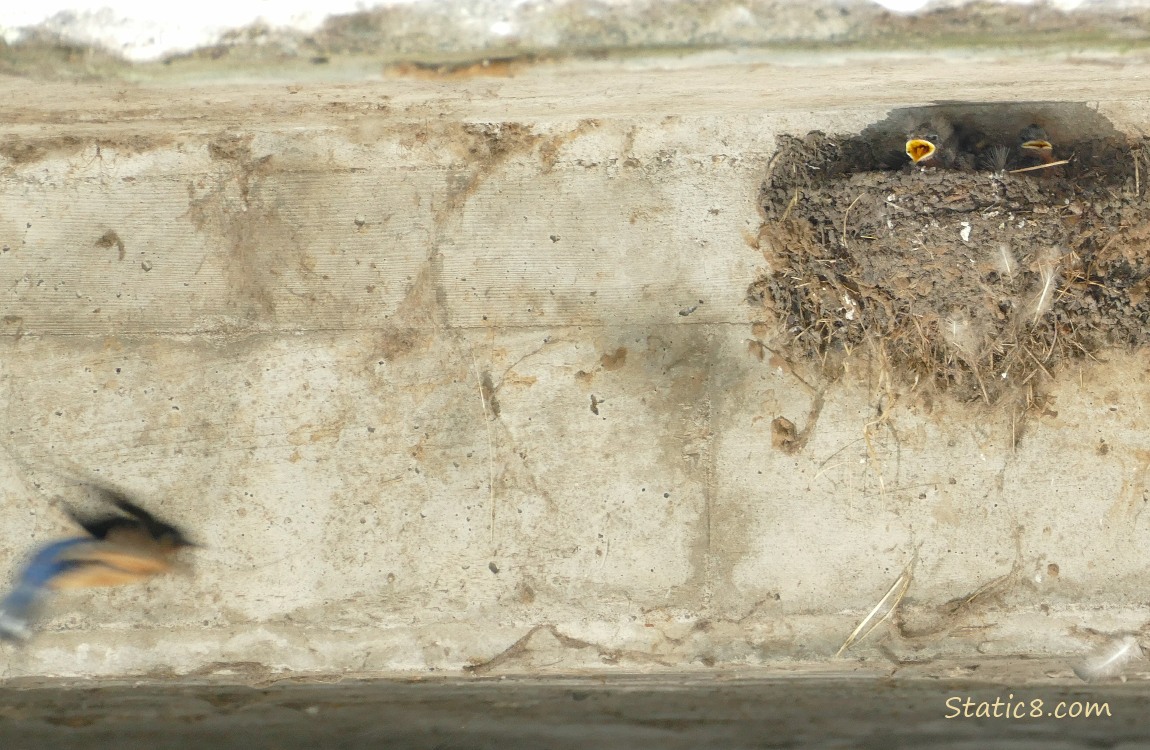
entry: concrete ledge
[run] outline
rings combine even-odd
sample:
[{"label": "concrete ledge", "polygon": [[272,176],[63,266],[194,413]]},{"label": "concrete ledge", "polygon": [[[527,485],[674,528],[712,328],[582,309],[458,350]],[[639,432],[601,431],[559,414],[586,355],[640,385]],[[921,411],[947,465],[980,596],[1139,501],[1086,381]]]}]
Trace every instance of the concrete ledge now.
[{"label": "concrete ledge", "polygon": [[284,748],[309,748],[337,737],[342,747],[371,747],[383,742],[416,748],[514,746],[580,748],[592,743],[605,747],[692,748],[711,745],[733,748],[758,748],[766,742],[786,746],[848,746],[967,747],[1008,742],[1021,747],[1089,748],[1102,744],[1132,748],[1145,741],[1144,715],[1147,699],[1132,685],[1117,685],[1089,692],[1080,687],[1013,688],[961,679],[888,681],[879,685],[864,679],[818,677],[758,680],[728,674],[721,678],[684,675],[651,677],[621,674],[606,684],[599,678],[464,680],[343,681],[333,684],[294,684],[288,681],[256,686],[229,685],[194,679],[178,686],[155,682],[0,690],[6,713],[0,731],[11,748],[157,743],[168,748],[203,747],[240,748],[268,744]]},{"label": "concrete ledge", "polygon": [[[812,392],[761,348],[770,329],[745,292],[766,265],[756,247],[758,190],[779,133],[856,132],[894,108],[937,98],[1089,100],[1122,131],[1135,132],[1147,121],[1141,58],[966,56],[946,60],[865,54],[831,62],[742,53],[663,61],[527,66],[510,78],[390,78],[362,83],[143,85],[1,81],[11,124],[0,143],[1,398],[7,449],[0,463],[0,569],[12,569],[31,546],[68,530],[53,496],[79,497],[74,480],[96,474],[134,491],[205,543],[192,577],[58,597],[41,637],[24,650],[0,649],[3,676],[189,674],[236,662],[285,671],[387,674],[484,666],[543,624],[499,671],[774,666],[825,661],[919,551],[900,626],[856,649],[875,662],[1039,654],[1070,663],[1110,633],[1141,630],[1145,539],[1142,353],[1114,353],[1051,384],[1055,407],[1013,451],[1009,415],[941,402],[929,413],[907,399],[881,424],[866,362],[827,390],[819,422],[804,450],[792,456],[772,447],[771,421],[780,415],[803,425]],[[948,620],[936,608],[1011,574],[995,601]]]}]

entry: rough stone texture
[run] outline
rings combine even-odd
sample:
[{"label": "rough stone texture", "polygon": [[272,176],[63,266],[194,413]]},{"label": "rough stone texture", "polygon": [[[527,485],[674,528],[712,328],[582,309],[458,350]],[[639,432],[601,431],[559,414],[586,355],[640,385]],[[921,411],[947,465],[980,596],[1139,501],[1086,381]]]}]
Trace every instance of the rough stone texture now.
[{"label": "rough stone texture", "polygon": [[[2,79],[9,125],[0,140],[0,403],[6,450],[0,453],[0,569],[11,570],[32,545],[68,532],[53,497],[80,498],[74,479],[97,475],[132,490],[207,546],[194,553],[194,572],[135,588],[61,595],[29,648],[0,647],[0,676],[261,675],[278,671],[373,674],[434,670],[526,673],[823,664],[917,555],[901,618],[850,652],[878,665],[939,659],[938,673],[991,656],[1048,655],[1060,663],[1032,680],[1071,680],[1070,661],[1112,632],[1143,628],[1146,477],[1144,356],[1114,352],[1051,383],[1052,407],[1029,421],[1017,448],[1011,415],[938,400],[929,410],[909,392],[893,403],[864,358],[821,394],[825,405],[804,449],[792,455],[772,446],[772,419],[806,424],[814,381],[766,352],[771,322],[745,295],[763,269],[756,198],[778,133],[855,132],[897,107],[939,96],[977,101],[1090,100],[1123,131],[1146,123],[1143,59],[970,57],[947,61],[863,54],[842,62],[737,54],[675,60],[524,66],[511,77],[389,78],[356,83],[50,83]],[[994,594],[953,612],[941,607],[995,581]]]}]

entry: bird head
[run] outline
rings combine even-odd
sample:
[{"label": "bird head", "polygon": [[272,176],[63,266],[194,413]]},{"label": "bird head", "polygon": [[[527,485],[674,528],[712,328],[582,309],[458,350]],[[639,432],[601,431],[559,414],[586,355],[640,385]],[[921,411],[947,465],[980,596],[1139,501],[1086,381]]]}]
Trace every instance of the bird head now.
[{"label": "bird head", "polygon": [[1035,125],[1031,125],[1020,132],[1019,138],[1021,142],[1020,147],[1030,153],[1043,158],[1052,156],[1053,148],[1052,143],[1048,140],[1046,132],[1039,126]]},{"label": "bird head", "polygon": [[907,137],[905,152],[914,164],[925,167],[952,166],[955,159],[955,128],[948,118],[940,113],[935,113],[928,119],[904,130]]}]

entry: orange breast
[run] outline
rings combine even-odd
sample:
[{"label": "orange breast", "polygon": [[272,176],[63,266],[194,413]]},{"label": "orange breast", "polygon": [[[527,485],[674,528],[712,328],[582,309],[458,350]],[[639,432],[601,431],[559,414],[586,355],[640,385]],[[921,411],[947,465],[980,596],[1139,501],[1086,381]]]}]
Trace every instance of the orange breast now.
[{"label": "orange breast", "polygon": [[152,575],[95,565],[75,569],[56,577],[51,583],[51,587],[55,589],[62,589],[116,586],[135,583],[148,579]]},{"label": "orange breast", "polygon": [[55,589],[116,586],[139,582],[172,569],[171,560],[166,551],[153,544],[149,549],[121,544],[103,542],[76,547],[63,557],[80,563],[75,567],[55,577],[49,585]]}]

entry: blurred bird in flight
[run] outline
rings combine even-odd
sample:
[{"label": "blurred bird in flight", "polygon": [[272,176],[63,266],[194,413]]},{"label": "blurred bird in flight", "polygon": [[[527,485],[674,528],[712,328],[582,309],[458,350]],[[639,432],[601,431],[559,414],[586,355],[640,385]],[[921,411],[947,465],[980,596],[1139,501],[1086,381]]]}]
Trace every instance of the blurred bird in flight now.
[{"label": "blurred bird in flight", "polygon": [[31,623],[44,601],[52,592],[65,589],[115,586],[141,582],[173,569],[179,549],[195,546],[178,527],[159,520],[119,492],[105,487],[94,486],[103,501],[115,509],[88,517],[65,505],[68,515],[89,534],[65,539],[45,545],[34,553],[16,577],[13,588],[0,602],[0,640],[24,640],[31,634]]}]

